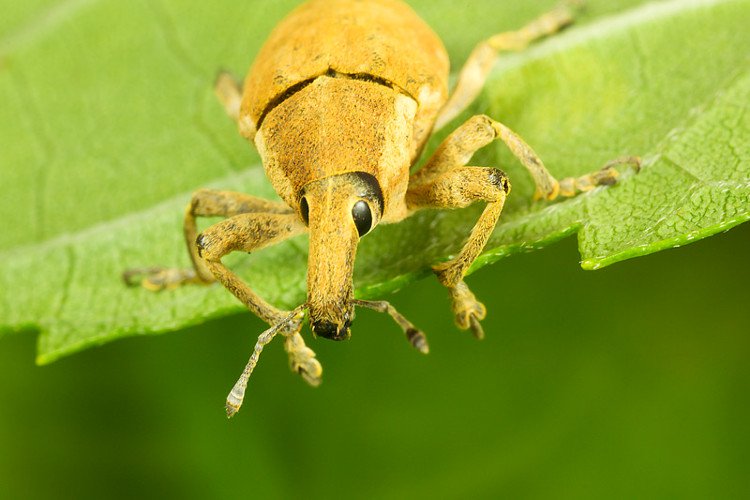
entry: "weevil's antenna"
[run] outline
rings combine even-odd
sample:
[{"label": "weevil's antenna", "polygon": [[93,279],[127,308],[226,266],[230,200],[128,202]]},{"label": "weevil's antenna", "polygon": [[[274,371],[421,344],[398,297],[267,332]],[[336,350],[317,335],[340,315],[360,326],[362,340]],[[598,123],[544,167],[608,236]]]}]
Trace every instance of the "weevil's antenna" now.
[{"label": "weevil's antenna", "polygon": [[423,354],[429,353],[429,346],[425,334],[417,328],[394,308],[389,302],[385,301],[352,300],[355,305],[371,309],[383,313],[388,313],[404,331],[407,338],[411,345]]},{"label": "weevil's antenna", "polygon": [[229,394],[227,398],[225,407],[228,419],[233,417],[241,407],[243,401],[248,380],[256,365],[263,349],[277,334],[281,333],[291,325],[295,331],[301,324],[304,314],[305,305],[303,304],[295,309],[287,316],[278,323],[265,331],[259,336],[249,360],[245,368]]}]

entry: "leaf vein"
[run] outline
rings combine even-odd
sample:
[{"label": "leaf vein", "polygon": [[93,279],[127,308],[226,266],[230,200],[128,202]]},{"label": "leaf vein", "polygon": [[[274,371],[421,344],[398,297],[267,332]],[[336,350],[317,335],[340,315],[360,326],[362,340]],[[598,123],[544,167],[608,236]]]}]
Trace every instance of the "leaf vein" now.
[{"label": "leaf vein", "polygon": [[198,63],[191,57],[189,51],[181,40],[176,28],[175,24],[169,15],[167,7],[162,0],[146,3],[154,14],[159,33],[163,36],[165,46],[186,74],[190,76],[194,87],[194,95],[193,100],[190,104],[190,115],[198,133],[202,137],[206,144],[214,150],[218,156],[225,160],[224,166],[226,171],[232,171],[229,160],[232,156],[221,143],[215,133],[203,118],[199,104],[206,91],[208,79]]},{"label": "leaf vein", "polygon": [[68,0],[47,9],[30,21],[24,24],[14,32],[0,40],[0,60],[37,42],[52,34],[58,26],[73,19],[83,11],[85,7],[92,6],[100,0]]}]

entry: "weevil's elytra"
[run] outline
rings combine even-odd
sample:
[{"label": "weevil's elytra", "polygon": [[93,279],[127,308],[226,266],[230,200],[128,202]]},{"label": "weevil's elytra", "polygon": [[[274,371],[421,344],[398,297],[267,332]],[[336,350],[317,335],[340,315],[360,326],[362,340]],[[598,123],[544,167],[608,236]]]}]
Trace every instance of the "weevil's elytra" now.
[{"label": "weevil's elytra", "polygon": [[[258,55],[245,81],[242,103],[242,114],[252,119],[256,125],[269,103],[295,85],[325,74],[331,70],[343,75],[370,75],[373,79],[390,82],[402,89],[405,94],[419,99],[421,104],[420,117],[415,120],[415,126],[420,129],[419,141],[427,138],[431,129],[432,121],[447,97],[448,87],[449,60],[443,44],[430,28],[403,2],[396,0],[365,1],[343,0],[319,0],[306,3],[296,9],[274,29]],[[246,136],[252,139],[252,132]]]},{"label": "weevil's elytra", "polygon": [[[315,335],[335,340],[348,339],[356,305],[389,314],[403,330],[408,341],[423,354],[429,350],[424,334],[385,301],[355,300],[352,277],[358,241],[380,224],[395,223],[424,208],[451,209],[484,201],[485,207],[458,256],[432,268],[439,281],[448,288],[457,325],[480,338],[484,335],[480,322],[487,313],[462,278],[486,244],[500,216],[511,183],[499,168],[466,166],[476,150],[500,139],[528,170],[536,184],[536,197],[551,200],[616,182],[618,164],[639,165],[636,157],[617,159],[600,170],[577,178],[554,179],[530,146],[504,124],[483,115],[470,118],[447,137],[417,173],[409,174],[433,130],[443,127],[464,110],[479,93],[499,51],[520,50],[533,41],[553,33],[573,22],[572,0],[538,18],[518,31],[499,34],[479,43],[460,72],[455,89],[448,94],[449,59],[441,40],[406,4],[398,0],[311,0],[296,9],[273,30],[244,80],[244,90],[226,73],[220,73],[214,89],[229,115],[237,121],[240,133],[257,146],[267,175],[282,201],[268,201],[238,192],[197,190],[186,210],[184,224],[185,238],[193,269],[146,268],[126,271],[125,278],[130,284],[136,275],[145,275],[140,284],[154,291],[186,284],[220,282],[251,311],[272,326],[260,336],[248,363],[227,399],[227,413],[231,417],[241,406],[248,380],[264,347],[278,334],[284,335],[291,368],[312,385],[319,384],[322,371],[313,351],[306,346],[300,332],[306,315]],[[254,252],[306,231],[310,237],[306,302],[292,311],[283,311],[266,302],[221,262],[223,256],[233,251]],[[220,216],[226,218],[197,235],[197,216]]]}]

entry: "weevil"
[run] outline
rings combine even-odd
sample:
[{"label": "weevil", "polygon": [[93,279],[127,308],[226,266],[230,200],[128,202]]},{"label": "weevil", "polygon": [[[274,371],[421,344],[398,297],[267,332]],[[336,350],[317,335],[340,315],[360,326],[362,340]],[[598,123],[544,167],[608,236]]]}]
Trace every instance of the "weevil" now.
[{"label": "weevil", "polygon": [[[448,289],[457,325],[481,338],[486,309],[463,281],[464,274],[483,249],[500,216],[511,185],[505,173],[497,168],[467,165],[475,151],[500,139],[528,170],[536,185],[536,198],[553,199],[615,183],[618,164],[638,164],[637,157],[621,158],[590,174],[557,181],[525,140],[506,126],[485,115],[471,117],[447,136],[419,171],[410,174],[431,134],[458,116],[477,97],[499,52],[520,50],[539,38],[555,33],[572,22],[576,5],[566,2],[517,31],[498,34],[478,43],[460,72],[454,90],[449,94],[449,58],[441,40],[409,6],[399,0],[311,0],[298,7],[273,30],[241,85],[228,72],[220,72],[215,85],[216,94],[242,135],[257,147],[266,173],[282,201],[271,201],[236,192],[204,189],[194,193],[184,215],[184,234],[192,264],[192,269],[152,268],[126,270],[125,280],[155,291],[190,283],[221,283],[251,311],[271,326],[259,338],[248,363],[226,400],[226,411],[231,418],[241,406],[249,378],[263,349],[278,333],[284,336],[291,367],[313,386],[321,381],[322,367],[299,333],[307,315],[314,335],[334,340],[349,339],[355,306],[387,313],[401,326],[412,346],[425,353],[429,350],[424,334],[385,301],[354,300],[352,270],[359,240],[380,224],[396,223],[423,209],[456,209],[481,201],[486,206],[457,256],[432,268],[439,282]],[[310,235],[306,301],[292,311],[280,310],[260,297],[222,262],[222,257],[233,251],[253,252],[306,232]],[[197,235],[196,217],[217,216],[226,218]]]}]

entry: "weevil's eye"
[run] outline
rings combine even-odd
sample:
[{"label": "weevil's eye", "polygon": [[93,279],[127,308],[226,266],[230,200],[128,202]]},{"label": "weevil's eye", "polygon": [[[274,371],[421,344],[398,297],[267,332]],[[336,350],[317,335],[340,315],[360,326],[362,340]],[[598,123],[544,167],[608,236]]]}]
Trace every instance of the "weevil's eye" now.
[{"label": "weevil's eye", "polygon": [[302,197],[299,202],[300,212],[301,215],[305,224],[309,226],[309,206],[306,197]]},{"label": "weevil's eye", "polygon": [[369,206],[364,200],[359,200],[354,205],[352,209],[352,215],[360,237],[361,237],[368,233],[372,227],[373,217]]}]

